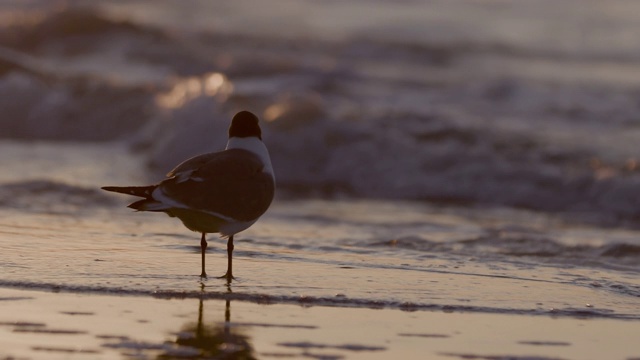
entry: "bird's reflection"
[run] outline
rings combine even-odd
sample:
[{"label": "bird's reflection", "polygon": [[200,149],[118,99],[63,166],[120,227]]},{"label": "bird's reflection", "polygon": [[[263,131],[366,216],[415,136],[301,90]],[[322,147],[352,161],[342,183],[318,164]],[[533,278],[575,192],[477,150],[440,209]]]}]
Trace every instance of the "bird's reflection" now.
[{"label": "bird's reflection", "polygon": [[[224,323],[215,322],[208,325],[204,319],[203,308],[203,300],[200,298],[198,317],[197,323],[189,323],[185,325],[178,335],[174,343],[181,347],[187,347],[199,353],[194,353],[188,358],[243,359],[257,359],[254,355],[254,350],[250,343],[250,338],[242,333],[239,328],[231,326],[230,321],[231,314],[230,305],[230,300],[226,300],[225,315],[225,319]],[[167,359],[176,357],[176,355],[166,353],[159,356],[160,359]]]}]

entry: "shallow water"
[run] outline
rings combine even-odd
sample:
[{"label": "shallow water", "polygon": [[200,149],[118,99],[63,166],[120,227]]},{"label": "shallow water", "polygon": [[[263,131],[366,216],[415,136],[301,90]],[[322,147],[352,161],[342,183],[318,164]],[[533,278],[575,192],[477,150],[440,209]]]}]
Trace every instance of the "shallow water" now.
[{"label": "shallow water", "polygon": [[[413,309],[446,309],[498,313],[548,314],[630,319],[640,319],[640,297],[638,232],[630,229],[605,229],[573,222],[560,217],[513,209],[434,206],[412,202],[360,200],[278,200],[256,225],[236,237],[234,298],[256,301]],[[52,158],[67,159],[71,167],[85,169],[81,181],[62,166],[48,178],[29,180],[30,168],[7,176],[23,176],[23,181],[11,181],[0,187],[2,201],[0,230],[5,250],[0,258],[4,270],[0,285],[38,289],[59,289],[69,291],[150,295],[166,297],[228,297],[225,282],[212,278],[201,282],[199,276],[199,235],[188,231],[177,221],[160,214],[135,213],[123,206],[129,202],[126,196],[113,196],[85,184],[102,183],[103,171],[113,163],[123,169],[136,170],[136,158],[123,157],[118,145],[62,145],[41,143],[27,147],[11,142],[2,144],[5,152],[18,154],[29,150],[32,164],[45,163]],[[211,234],[206,271],[223,274],[226,255],[224,241]],[[89,155],[102,153],[97,162]],[[124,172],[122,182],[131,181]]]}]

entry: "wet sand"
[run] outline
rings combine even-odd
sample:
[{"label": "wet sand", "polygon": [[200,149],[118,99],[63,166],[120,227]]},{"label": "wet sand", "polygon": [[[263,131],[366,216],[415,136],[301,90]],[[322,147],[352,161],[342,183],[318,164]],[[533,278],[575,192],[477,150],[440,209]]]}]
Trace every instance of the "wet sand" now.
[{"label": "wet sand", "polygon": [[[408,252],[399,247],[353,246],[330,242],[331,237],[366,236],[362,229],[336,224],[331,225],[311,224],[281,216],[302,210],[309,203],[279,201],[259,223],[238,236],[234,253],[234,273],[237,278],[232,284],[233,298],[257,301],[264,298],[275,302],[420,310],[459,310],[491,313],[603,317],[640,322],[637,276],[633,272],[575,267],[566,268],[451,254]],[[176,221],[163,215],[133,212],[117,207],[87,209],[82,216],[65,213],[63,206],[58,213],[39,213],[0,209],[0,234],[5,252],[0,255],[3,271],[0,286],[133,295],[161,295],[169,297],[219,297],[228,291],[225,283],[213,277],[200,282],[199,236],[185,229]],[[225,241],[210,235],[205,267],[211,276],[223,275],[226,263]],[[454,230],[460,233],[466,225],[458,218]],[[332,203],[319,203],[322,208],[330,208]]]},{"label": "wet sand", "polygon": [[640,356],[640,348],[637,344],[638,322],[606,319],[592,319],[437,311],[409,311],[344,307],[306,306],[273,303],[267,304],[235,300],[165,299],[137,296],[121,296],[26,290],[2,288],[0,292],[0,357],[4,359],[42,359],[185,358],[204,358],[234,354],[235,358],[394,359],[633,359]]},{"label": "wet sand", "polygon": [[[3,274],[0,284],[0,359],[88,359],[215,358],[220,357],[270,359],[537,359],[635,359],[640,357],[638,299],[631,294],[609,292],[605,287],[587,286],[575,278],[602,278],[616,274],[584,269],[568,269],[561,273],[555,268],[520,269],[515,265],[434,258],[418,261],[400,255],[340,253],[310,249],[269,248],[252,238],[267,242],[282,225],[269,216],[237,242],[236,279],[229,287],[222,279],[200,280],[197,238],[165,217],[123,213],[108,209],[94,209],[82,217],[1,210],[0,235],[4,243]],[[213,240],[207,257],[209,273],[224,271],[224,242]],[[300,237],[305,226],[291,222],[286,229]],[[275,214],[287,211],[286,201],[273,208]]]}]

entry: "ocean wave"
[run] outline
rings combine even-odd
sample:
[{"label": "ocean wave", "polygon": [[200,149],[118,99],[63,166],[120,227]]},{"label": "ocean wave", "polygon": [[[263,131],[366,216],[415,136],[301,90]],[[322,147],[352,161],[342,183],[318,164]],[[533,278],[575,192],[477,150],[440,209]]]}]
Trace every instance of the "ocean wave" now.
[{"label": "ocean wave", "polygon": [[45,179],[34,179],[17,182],[0,184],[0,206],[9,208],[13,208],[36,213],[49,213],[64,214],[84,212],[89,212],[98,205],[100,206],[116,204],[116,201],[111,197],[104,194],[104,192],[97,188],[90,188],[72,185]]},{"label": "ocean wave", "polygon": [[[635,151],[638,133],[636,92],[601,79],[584,86],[562,78],[530,78],[523,72],[507,72],[506,62],[521,70],[543,59],[561,73],[581,58],[576,56],[569,61],[556,53],[523,49],[467,43],[444,45],[433,43],[420,44],[356,37],[341,42],[309,37],[293,39],[263,35],[208,31],[189,33],[130,20],[117,19],[91,7],[70,6],[41,14],[38,20],[9,27],[0,36],[0,93],[2,138],[99,141],[125,139],[132,149],[144,155],[155,179],[190,155],[223,149],[229,118],[240,109],[252,110],[264,119],[264,138],[272,154],[280,196],[305,197],[351,197],[418,200],[449,204],[488,204],[576,214],[607,224],[633,225],[640,216],[640,169]],[[617,59],[590,57],[587,63],[608,63]]]},{"label": "ocean wave", "polygon": [[[373,246],[424,252],[454,254],[458,255],[492,257],[499,257],[503,260],[518,262],[528,259],[537,263],[562,264],[573,267],[587,266],[610,268],[625,271],[638,271],[640,262],[640,246],[634,243],[618,242],[610,242],[603,245],[577,245],[567,244],[552,238],[545,234],[511,234],[498,231],[489,231],[486,235],[454,241],[432,241],[421,236],[404,236],[389,240],[362,241],[351,244],[366,247]],[[635,296],[640,296],[640,289],[635,292]]]},{"label": "ocean wave", "polygon": [[40,21],[27,21],[9,26],[0,31],[0,106],[4,115],[0,121],[3,130],[1,138],[98,141],[112,140],[138,130],[149,118],[150,110],[149,106],[154,94],[153,84],[124,82],[128,74],[114,75],[114,70],[129,71],[123,67],[108,66],[103,60],[112,58],[101,44],[112,44],[126,42],[132,47],[159,34],[153,30],[135,26],[131,23],[110,20],[98,12],[80,8],[64,8],[40,15]]}]

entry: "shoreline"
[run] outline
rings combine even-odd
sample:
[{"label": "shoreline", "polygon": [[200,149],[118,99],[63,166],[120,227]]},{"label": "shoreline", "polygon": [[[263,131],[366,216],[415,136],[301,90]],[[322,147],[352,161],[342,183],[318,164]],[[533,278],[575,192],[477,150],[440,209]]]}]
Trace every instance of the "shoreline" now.
[{"label": "shoreline", "polygon": [[309,307],[318,307],[377,310],[390,310],[406,312],[437,312],[471,314],[487,314],[506,315],[577,319],[601,319],[627,321],[640,321],[640,314],[618,314],[609,312],[605,309],[600,311],[588,302],[583,308],[550,309],[521,309],[440,304],[417,304],[409,302],[383,302],[378,300],[356,299],[351,299],[341,293],[333,297],[309,296],[297,296],[275,295],[252,293],[234,293],[228,285],[228,292],[204,291],[206,285],[202,284],[202,293],[176,290],[140,291],[111,288],[40,283],[16,283],[4,281],[0,281],[0,289],[24,291],[31,291],[56,294],[70,294],[96,296],[110,296],[144,298],[164,300],[189,300],[212,301],[220,300],[252,303],[258,305],[285,305]]}]

